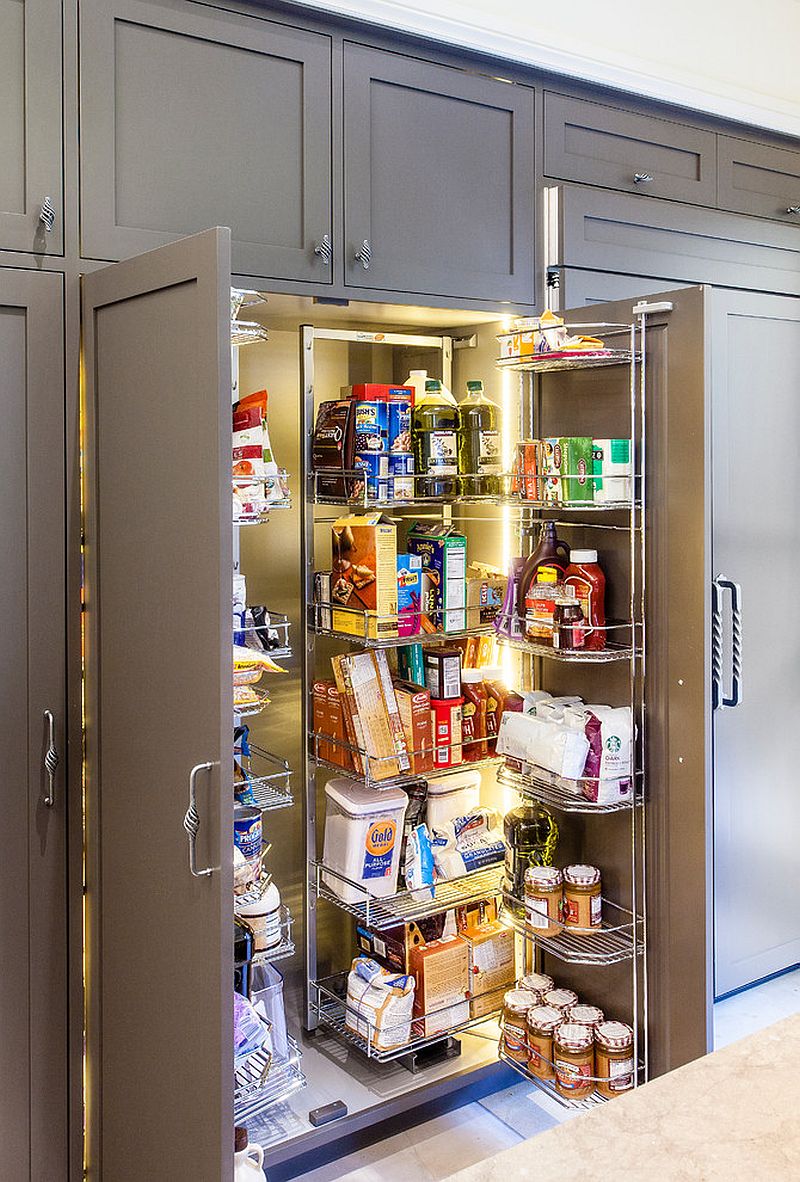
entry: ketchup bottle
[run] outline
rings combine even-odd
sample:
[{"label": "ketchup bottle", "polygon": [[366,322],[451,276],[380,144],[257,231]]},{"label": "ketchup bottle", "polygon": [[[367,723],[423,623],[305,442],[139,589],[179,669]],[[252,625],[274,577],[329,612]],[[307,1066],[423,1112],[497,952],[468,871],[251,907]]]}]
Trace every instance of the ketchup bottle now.
[{"label": "ketchup bottle", "polygon": [[598,555],[596,550],[581,550],[575,549],[570,551],[570,564],[565,573],[565,586],[573,588],[573,592],[583,611],[586,629],[583,647],[585,651],[600,651],[606,648],[605,613],[605,577],[598,563]]}]

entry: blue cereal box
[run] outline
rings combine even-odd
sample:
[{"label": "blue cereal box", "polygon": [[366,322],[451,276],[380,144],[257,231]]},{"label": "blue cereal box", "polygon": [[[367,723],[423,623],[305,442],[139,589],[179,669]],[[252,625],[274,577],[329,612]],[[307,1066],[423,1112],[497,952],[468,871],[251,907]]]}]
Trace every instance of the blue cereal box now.
[{"label": "blue cereal box", "polygon": [[417,635],[420,630],[421,593],[421,579],[422,561],[419,555],[411,554],[398,554],[397,559],[398,585],[398,637]]},{"label": "blue cereal box", "polygon": [[407,545],[409,553],[419,555],[422,561],[422,602],[423,624],[426,615],[436,631],[452,632],[463,631],[466,627],[466,537],[452,526],[415,523],[408,532]]}]

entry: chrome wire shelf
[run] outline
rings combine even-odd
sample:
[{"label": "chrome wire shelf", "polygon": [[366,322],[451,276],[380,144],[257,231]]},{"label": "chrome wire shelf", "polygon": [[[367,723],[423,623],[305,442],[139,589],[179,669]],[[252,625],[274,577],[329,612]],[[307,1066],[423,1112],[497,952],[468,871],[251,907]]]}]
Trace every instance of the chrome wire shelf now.
[{"label": "chrome wire shelf", "polygon": [[640,362],[641,353],[632,353],[630,349],[604,349],[584,353],[565,351],[556,351],[525,356],[502,357],[496,359],[495,363],[498,369],[526,373],[537,373],[586,370],[612,366],[630,366],[632,361]]},{"label": "chrome wire shelf", "polygon": [[[291,806],[294,802],[291,786],[292,769],[287,761],[251,742],[250,746],[251,756],[242,758],[241,765],[248,775],[248,788],[254,805],[264,812]],[[234,791],[244,786],[235,782]],[[242,803],[250,803],[250,799],[242,799]]]},{"label": "chrome wire shelf", "polygon": [[602,664],[620,661],[631,661],[636,654],[632,646],[616,642],[607,642],[604,649],[595,651],[579,650],[563,650],[555,649],[550,645],[524,639],[511,638],[498,633],[497,638],[499,643],[517,651],[559,662],[566,663]]},{"label": "chrome wire shelf", "polygon": [[302,1054],[296,1041],[289,1034],[288,1039],[289,1053],[287,1059],[279,1060],[263,1049],[254,1052],[235,1063],[234,1071],[234,1116],[237,1124],[245,1123],[247,1119],[272,1106],[288,1099],[293,1094],[307,1085],[301,1069]]},{"label": "chrome wire shelf", "polygon": [[[310,982],[311,1004],[322,1025],[343,1041],[357,1049],[369,1059],[381,1063],[397,1060],[473,1027],[492,1021],[497,1017],[500,1007],[476,1017],[470,1017],[461,1022],[444,1025],[449,1012],[458,1007],[469,1006],[469,999],[424,1015],[414,1015],[410,1022],[409,1036],[405,1040],[398,1026],[398,1044],[388,1049],[380,1049],[374,1043],[381,1041],[379,1032],[362,1013],[347,1003],[347,985],[348,973],[344,972],[324,979]],[[444,1028],[433,1034],[423,1035],[417,1032],[438,1015],[442,1015]],[[391,1029],[383,1031],[384,1041],[391,1039]],[[502,990],[495,990],[486,997],[498,994],[502,1000]],[[348,1015],[353,1024],[348,1026]]]},{"label": "chrome wire shelf", "polygon": [[[388,776],[383,774],[389,766],[394,767],[398,759],[397,754],[381,757],[372,755],[362,748],[356,747],[340,737],[312,731],[308,736],[308,752],[315,765],[343,773],[375,789],[408,785],[423,779],[436,779],[468,770],[495,767],[503,762],[503,757],[494,755],[472,760],[463,759],[463,750],[486,743],[486,739],[473,739],[454,744],[432,741],[431,747],[424,751],[408,752],[409,769]],[[432,761],[454,750],[459,749],[462,756],[458,762],[445,766],[436,766]]]},{"label": "chrome wire shelf", "polygon": [[632,788],[627,794],[621,794],[618,800],[601,804],[588,799],[581,791],[581,781],[567,779],[541,769],[523,773],[505,764],[498,770],[497,777],[498,783],[515,790],[522,795],[565,813],[577,813],[589,815],[610,813],[629,810],[638,802]]},{"label": "chrome wire shelf", "polygon": [[[496,635],[492,620],[474,626],[454,631],[443,631],[423,613],[410,613],[402,615],[383,615],[370,611],[356,609],[330,602],[317,602],[309,607],[309,627],[318,635],[359,645],[365,648],[387,648],[419,643],[424,645],[448,643],[464,638]],[[325,625],[325,619],[331,619],[333,612],[343,613],[353,625],[353,631],[341,631]],[[412,634],[398,635],[398,624],[411,620],[415,617],[420,617],[416,624],[418,631]],[[481,608],[463,608],[465,617],[472,613],[478,613]]]},{"label": "chrome wire shelf", "polygon": [[255,966],[277,962],[294,955],[296,948],[293,938],[292,931],[294,920],[288,908],[282,904],[280,914],[280,941],[270,948],[258,951],[253,954],[250,963]]},{"label": "chrome wire shelf", "polygon": [[[506,906],[503,910],[502,921],[513,928],[525,939],[533,943],[544,952],[553,956],[565,963],[601,966],[605,966],[633,960],[635,952],[642,956],[644,940],[635,938],[636,921],[632,912],[603,897],[603,921],[600,927],[588,930],[551,920],[550,925],[560,929],[556,935],[543,936],[535,929],[528,926],[524,917],[524,904],[522,900],[508,898],[520,910],[518,915]],[[638,923],[641,930],[641,918]]]},{"label": "chrome wire shelf", "polygon": [[[292,623],[286,614],[256,605],[245,609],[245,620],[242,626],[233,625],[233,643],[252,649],[257,654],[264,654],[275,660],[285,659],[292,656],[292,650],[289,640],[289,629]],[[261,641],[259,633],[271,633],[277,633],[277,642],[274,647],[266,647]],[[265,618],[263,625],[256,623],[252,614],[253,610],[264,610]],[[274,644],[276,638],[272,638]]]},{"label": "chrome wire shelf", "polygon": [[233,502],[233,519],[235,525],[254,525],[268,522],[272,511],[292,508],[292,502],[289,490],[289,477],[286,469],[280,468],[278,473],[264,476],[242,475],[234,474],[232,478]]},{"label": "chrome wire shelf", "polygon": [[[349,913],[361,923],[374,930],[382,930],[437,914],[455,907],[497,896],[501,893],[504,870],[503,863],[496,863],[455,879],[438,881],[433,887],[399,891],[394,896],[378,897],[369,894],[362,886],[318,861],[312,864],[315,872],[313,888],[318,897]],[[331,885],[331,881],[338,883],[348,895],[356,895],[355,900],[343,900]]]},{"label": "chrome wire shelf", "polygon": [[526,1065],[513,1059],[506,1054],[501,1045],[498,1052],[500,1060],[504,1062],[528,1082],[534,1085],[552,1099],[565,1108],[576,1110],[588,1110],[606,1103],[606,1098],[596,1091],[587,1097],[580,1099],[571,1099],[560,1094],[557,1090],[553,1080],[544,1080],[528,1071]]},{"label": "chrome wire shelf", "polygon": [[[271,700],[269,693],[265,690],[249,686],[234,687],[234,713],[239,719],[257,716],[269,705]],[[249,691],[248,700],[236,705],[236,696],[237,688]]]}]

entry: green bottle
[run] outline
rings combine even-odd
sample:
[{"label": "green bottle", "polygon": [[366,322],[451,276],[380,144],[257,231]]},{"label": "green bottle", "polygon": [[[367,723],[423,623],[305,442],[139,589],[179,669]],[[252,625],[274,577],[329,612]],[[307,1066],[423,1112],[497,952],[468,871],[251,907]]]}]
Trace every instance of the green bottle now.
[{"label": "green bottle", "polygon": [[459,405],[459,431],[458,460],[461,494],[465,496],[477,496],[496,497],[501,494],[502,452],[502,442],[500,429],[501,413],[500,408],[485,396],[482,381],[467,381],[467,397]]},{"label": "green bottle", "polygon": [[425,394],[416,401],[412,411],[411,428],[415,470],[416,496],[441,498],[457,496],[459,490],[458,479],[458,442],[459,410],[456,402],[440,381],[428,379],[425,384]]}]

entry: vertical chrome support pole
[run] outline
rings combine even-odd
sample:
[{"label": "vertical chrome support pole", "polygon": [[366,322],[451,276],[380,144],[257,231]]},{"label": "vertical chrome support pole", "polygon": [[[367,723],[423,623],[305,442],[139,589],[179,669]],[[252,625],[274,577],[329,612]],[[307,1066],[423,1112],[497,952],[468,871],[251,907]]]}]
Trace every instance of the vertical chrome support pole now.
[{"label": "vertical chrome support pole", "polygon": [[315,669],[314,632],[310,627],[309,612],[313,603],[314,561],[314,492],[311,459],[311,441],[314,419],[314,328],[304,324],[300,330],[300,406],[302,514],[301,532],[301,585],[303,589],[301,630],[303,647],[301,702],[303,749],[302,773],[304,788],[304,810],[306,865],[304,934],[306,983],[305,993],[306,1030],[315,1030],[318,1023],[311,984],[317,979],[317,893],[313,867],[317,857],[316,796],[316,763],[309,750],[309,735],[312,729],[311,696]]}]

